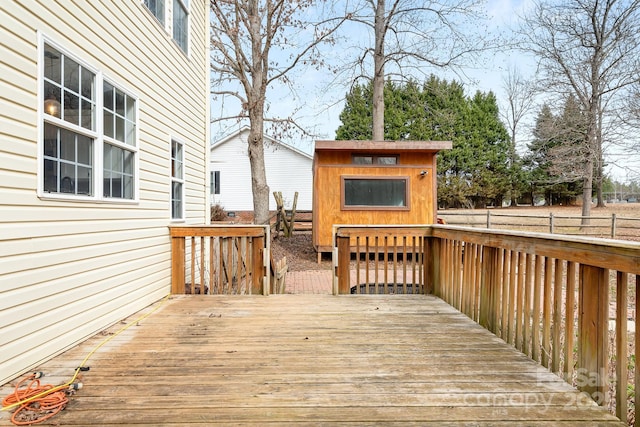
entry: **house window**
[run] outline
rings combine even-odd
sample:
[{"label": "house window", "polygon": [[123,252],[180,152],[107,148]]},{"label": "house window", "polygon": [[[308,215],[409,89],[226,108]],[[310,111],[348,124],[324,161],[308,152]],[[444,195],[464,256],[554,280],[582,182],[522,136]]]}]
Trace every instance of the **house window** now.
[{"label": "house window", "polygon": [[215,171],[211,172],[211,194],[218,195],[220,194],[220,171]]},{"label": "house window", "polygon": [[183,192],[184,184],[184,148],[182,143],[173,140],[171,143],[171,219],[184,219],[184,196]]},{"label": "house window", "polygon": [[[136,99],[110,83],[102,80],[102,74],[89,69],[60,50],[45,42],[43,46],[42,105],[42,173],[40,181],[41,194],[58,197],[80,196],[98,199],[107,198],[128,199],[135,199],[135,186],[137,149],[136,130]],[[98,187],[103,182],[102,188]]]},{"label": "house window", "polygon": [[391,209],[408,210],[409,206],[408,200],[408,177],[342,177],[342,208],[349,210],[372,209]]},{"label": "house window", "polygon": [[186,53],[188,46],[188,0],[173,0],[173,38],[181,49]]},{"label": "house window", "polygon": [[397,164],[398,156],[394,155],[383,156],[379,155],[352,155],[352,164],[359,164],[370,165],[374,164],[381,165],[393,165]]},{"label": "house window", "polygon": [[154,15],[163,26],[165,25],[165,4],[164,0],[143,0],[144,5],[148,8],[150,12]]},{"label": "house window", "polygon": [[125,92],[105,81],[103,85],[103,113],[104,147],[103,154],[104,164],[103,191],[105,197],[133,199],[134,195],[134,180],[136,133],[136,100]]}]

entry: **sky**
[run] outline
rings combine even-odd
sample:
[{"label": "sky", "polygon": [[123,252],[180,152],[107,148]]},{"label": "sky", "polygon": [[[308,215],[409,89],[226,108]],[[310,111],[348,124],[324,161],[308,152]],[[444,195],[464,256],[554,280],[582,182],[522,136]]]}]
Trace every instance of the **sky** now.
[{"label": "sky", "polygon": [[[316,70],[307,68],[292,76],[294,94],[285,87],[273,87],[268,90],[267,96],[270,113],[284,118],[295,113],[296,121],[316,136],[312,137],[293,136],[281,138],[283,142],[290,144],[308,153],[312,153],[315,140],[334,139],[336,130],[341,124],[339,116],[344,106],[344,98],[349,89],[348,83],[342,82],[331,84],[332,73],[324,69]],[[512,51],[494,51],[484,57],[481,65],[463,69],[462,73],[444,69],[436,69],[428,70],[439,77],[462,82],[468,96],[479,90],[484,92],[493,91],[496,95],[499,106],[503,108],[505,96],[503,88],[503,82],[508,69],[515,66],[523,77],[531,77],[535,71],[535,59]],[[517,25],[518,18],[531,6],[531,0],[486,0],[486,13],[489,18],[489,29],[496,32],[507,33]],[[606,172],[617,181],[640,180],[640,171],[636,165],[640,165],[640,154],[630,155],[610,150],[609,160],[613,162],[608,167]],[[226,122],[212,124],[212,140],[215,141],[240,128],[243,124]],[[520,143],[519,151],[522,152],[530,137],[529,129],[535,118],[537,108],[525,120],[517,138]],[[221,116],[237,107],[233,100],[227,99],[223,103],[220,99],[212,101],[212,116]],[[350,54],[339,47],[326,52],[327,57],[335,59]],[[368,37],[355,27],[348,36],[353,39]]]}]

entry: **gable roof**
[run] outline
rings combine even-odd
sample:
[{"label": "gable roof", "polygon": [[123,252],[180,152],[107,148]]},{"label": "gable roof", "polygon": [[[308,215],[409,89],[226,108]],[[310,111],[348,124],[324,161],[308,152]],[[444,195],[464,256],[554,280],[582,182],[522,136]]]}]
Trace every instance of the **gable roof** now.
[{"label": "gable roof", "polygon": [[[277,147],[282,147],[289,150],[294,152],[310,160],[313,160],[313,155],[305,152],[291,145],[290,145],[264,134],[263,137],[268,143]],[[244,133],[248,133],[250,129],[246,124],[239,129],[225,136],[211,144],[210,149],[212,150],[236,138],[238,138]]]}]

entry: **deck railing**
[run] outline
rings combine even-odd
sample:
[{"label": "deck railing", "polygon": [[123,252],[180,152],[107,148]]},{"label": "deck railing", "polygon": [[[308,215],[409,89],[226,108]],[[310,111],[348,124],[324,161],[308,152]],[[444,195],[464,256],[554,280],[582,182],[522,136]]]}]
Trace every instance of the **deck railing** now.
[{"label": "deck railing", "polygon": [[269,294],[270,278],[270,264],[268,260],[270,240],[269,226],[245,225],[212,225],[210,226],[170,226],[170,233],[172,244],[172,293],[207,294]]},{"label": "deck railing", "polygon": [[[354,240],[357,235],[379,236],[377,242],[388,242],[392,234],[394,243],[405,231],[410,238],[420,237],[422,243],[420,268],[425,291],[434,293],[525,354],[592,396],[598,404],[613,406],[618,417],[627,420],[628,384],[640,384],[640,370],[635,369],[635,354],[630,353],[628,343],[628,319],[630,315],[634,318],[640,290],[640,243],[534,233],[482,230],[464,227],[434,225],[410,227],[380,227],[336,226],[334,254],[336,293],[348,293],[352,280]],[[609,402],[609,384],[615,385],[615,398]],[[634,381],[629,381],[629,366],[635,371]],[[635,349],[640,345],[640,334],[635,334]],[[377,252],[385,253],[386,249],[378,247]],[[615,371],[610,371],[611,363],[615,363]],[[629,289],[634,299],[629,299]]]}]

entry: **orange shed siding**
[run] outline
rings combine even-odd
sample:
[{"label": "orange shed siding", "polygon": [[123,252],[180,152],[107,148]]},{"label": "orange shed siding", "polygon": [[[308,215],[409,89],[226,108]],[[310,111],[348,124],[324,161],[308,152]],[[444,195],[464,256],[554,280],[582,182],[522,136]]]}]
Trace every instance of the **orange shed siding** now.
[{"label": "orange shed siding", "polygon": [[[435,177],[436,169],[435,156],[437,149],[377,151],[368,147],[357,147],[352,150],[342,150],[331,147],[324,149],[316,148],[314,163],[313,224],[313,242],[317,252],[330,252],[332,245],[332,228],[334,224],[430,224],[436,221],[436,181]],[[361,177],[365,178],[386,177],[407,177],[407,208],[386,207],[382,208],[344,209],[342,205],[342,192],[341,183],[343,177]],[[398,162],[394,165],[353,165],[352,154],[383,155],[398,155]],[[424,141],[422,147],[428,147],[428,143]],[[336,141],[337,147],[341,141]]]}]

